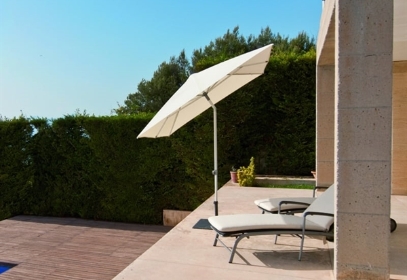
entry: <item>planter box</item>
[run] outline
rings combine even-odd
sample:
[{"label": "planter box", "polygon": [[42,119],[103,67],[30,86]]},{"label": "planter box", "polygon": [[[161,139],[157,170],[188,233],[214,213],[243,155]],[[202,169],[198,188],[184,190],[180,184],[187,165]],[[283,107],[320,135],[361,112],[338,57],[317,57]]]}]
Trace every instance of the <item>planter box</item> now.
[{"label": "planter box", "polygon": [[255,181],[255,183],[262,184],[273,184],[277,185],[298,184],[304,184],[315,185],[315,178],[314,178],[310,176],[299,177],[279,176],[274,176],[268,175],[270,176],[264,175],[266,176],[256,176]]},{"label": "planter box", "polygon": [[178,224],[180,222],[187,216],[192,212],[190,211],[170,210],[164,209],[163,212],[163,222],[164,226],[174,226]]}]

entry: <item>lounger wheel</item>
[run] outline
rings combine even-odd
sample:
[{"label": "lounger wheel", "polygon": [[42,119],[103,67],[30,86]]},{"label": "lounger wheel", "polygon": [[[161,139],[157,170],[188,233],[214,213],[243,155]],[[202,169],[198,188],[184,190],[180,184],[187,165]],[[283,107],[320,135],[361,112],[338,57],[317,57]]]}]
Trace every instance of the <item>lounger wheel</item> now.
[{"label": "lounger wheel", "polygon": [[[330,242],[334,242],[334,236],[326,236],[326,240]],[[333,234],[334,230],[334,224],[332,224],[329,230],[330,231],[328,232]]]},{"label": "lounger wheel", "polygon": [[390,219],[390,232],[392,232],[396,230],[397,226],[397,224],[395,220],[391,218]]}]

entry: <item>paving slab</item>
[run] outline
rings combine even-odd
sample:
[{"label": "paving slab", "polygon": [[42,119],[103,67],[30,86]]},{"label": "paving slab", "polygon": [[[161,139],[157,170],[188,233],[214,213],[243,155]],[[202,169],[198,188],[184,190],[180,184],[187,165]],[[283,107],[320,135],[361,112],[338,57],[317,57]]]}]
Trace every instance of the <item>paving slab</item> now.
[{"label": "paving slab", "polygon": [[[194,225],[201,219],[207,218],[214,215],[213,198],[209,199],[194,211],[153,246],[113,279],[223,279],[332,279],[332,264],[330,258],[331,248],[320,239],[306,238],[302,262],[297,260],[298,256],[300,239],[289,235],[283,235],[278,239],[278,243],[274,245],[274,236],[253,236],[240,242],[233,263],[228,263],[230,252],[220,245],[213,247],[215,234],[212,230],[198,229],[193,229]],[[255,199],[273,197],[302,196],[312,196],[312,190],[275,189],[242,187],[230,183],[219,189],[219,214],[254,213],[262,213],[254,204]],[[224,238],[225,243],[230,246],[234,243],[234,238]]]},{"label": "paving slab", "polygon": [[[114,280],[145,279],[164,279],[168,280],[191,279],[254,279],[258,280],[267,279],[317,279],[321,280],[333,279],[333,243],[324,243],[322,239],[306,237],[302,261],[297,261],[300,239],[289,235],[279,236],[278,243],[274,245],[274,236],[253,236],[240,242],[232,264],[228,263],[230,253],[221,245],[213,246],[215,234],[212,230],[198,229],[193,228],[198,221],[214,215],[213,196],[194,211],[149,249],[114,278]],[[261,213],[253,201],[257,199],[272,197],[283,197],[312,196],[312,190],[280,189],[241,187],[228,181],[218,192],[219,208],[219,214]],[[391,236],[390,258],[391,262],[391,279],[407,279],[407,206],[407,196],[392,196],[392,217],[398,222],[398,228]],[[224,238],[225,243],[230,246],[234,244],[234,238]]]}]

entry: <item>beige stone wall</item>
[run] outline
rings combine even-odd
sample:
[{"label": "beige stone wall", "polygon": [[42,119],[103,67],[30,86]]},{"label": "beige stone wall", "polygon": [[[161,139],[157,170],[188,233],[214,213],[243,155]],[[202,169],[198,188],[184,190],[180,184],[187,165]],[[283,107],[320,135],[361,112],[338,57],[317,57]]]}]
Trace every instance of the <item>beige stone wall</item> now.
[{"label": "beige stone wall", "polygon": [[393,131],[392,140],[392,194],[407,195],[407,61],[400,61],[396,62],[393,62],[393,98],[392,102],[393,110],[393,123],[392,127]]},{"label": "beige stone wall", "polygon": [[324,65],[322,66],[317,66],[317,95],[316,118],[316,169],[317,173],[316,186],[330,186],[334,181],[334,130],[335,122],[334,124],[335,100],[335,65]]}]

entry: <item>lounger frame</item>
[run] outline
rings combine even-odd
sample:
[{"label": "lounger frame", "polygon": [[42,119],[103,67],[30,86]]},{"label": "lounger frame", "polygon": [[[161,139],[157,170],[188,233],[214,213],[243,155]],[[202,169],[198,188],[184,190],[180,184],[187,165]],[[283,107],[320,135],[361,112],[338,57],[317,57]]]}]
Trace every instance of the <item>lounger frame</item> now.
[{"label": "lounger frame", "polygon": [[[227,249],[231,252],[229,263],[232,263],[235,255],[238,243],[244,238],[246,237],[264,235],[274,235],[285,234],[300,235],[301,239],[300,249],[299,256],[298,260],[301,260],[304,242],[305,235],[313,235],[331,237],[333,238],[334,233],[331,231],[317,231],[305,230],[306,226],[307,216],[310,215],[328,216],[333,217],[334,215],[330,213],[314,212],[306,212],[303,217],[302,230],[279,229],[275,229],[255,230],[237,231],[227,232],[222,232],[215,228],[211,226],[216,233],[216,234],[213,246],[217,246],[218,241]],[[225,237],[237,237],[232,248],[228,246],[219,238],[220,236]]]},{"label": "lounger frame", "polygon": [[[274,211],[269,211],[265,209],[260,206],[257,207],[262,210],[262,214],[268,213],[273,214],[288,214],[303,213],[310,204],[308,203],[301,202],[297,201],[283,200],[279,202],[279,206],[278,210]],[[281,210],[281,206],[284,204],[292,204],[303,205],[303,207],[293,208],[289,209]],[[397,228],[397,222],[392,218],[390,218],[390,233],[394,232]],[[327,241],[331,241],[333,240],[329,240]]]},{"label": "lounger frame", "polygon": [[[263,212],[261,213],[265,214],[265,212],[271,213],[274,214],[286,214],[303,213],[306,209],[312,203],[306,203],[297,201],[283,200],[279,202],[279,207],[277,211],[268,211],[265,209],[258,206]],[[304,207],[293,208],[289,209],[281,210],[281,206],[285,204],[291,204],[300,205]]]}]

